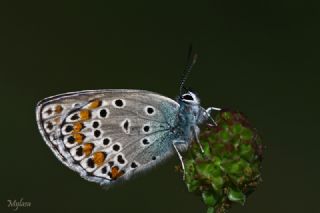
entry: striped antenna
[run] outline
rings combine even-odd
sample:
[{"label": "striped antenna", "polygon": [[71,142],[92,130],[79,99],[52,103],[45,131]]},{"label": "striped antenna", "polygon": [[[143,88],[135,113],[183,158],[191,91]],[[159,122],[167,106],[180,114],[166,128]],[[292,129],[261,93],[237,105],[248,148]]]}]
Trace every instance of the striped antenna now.
[{"label": "striped antenna", "polygon": [[180,91],[180,95],[182,95],[184,87],[185,81],[187,80],[188,76],[192,69],[192,68],[196,62],[197,58],[197,54],[193,52],[193,48],[191,43],[188,50],[187,62],[186,67],[181,79],[179,91]]}]

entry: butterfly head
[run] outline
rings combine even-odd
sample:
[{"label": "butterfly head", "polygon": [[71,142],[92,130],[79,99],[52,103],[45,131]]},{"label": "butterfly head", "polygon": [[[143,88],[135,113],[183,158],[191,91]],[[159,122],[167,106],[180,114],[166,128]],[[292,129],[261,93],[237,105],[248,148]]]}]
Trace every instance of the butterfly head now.
[{"label": "butterfly head", "polygon": [[188,90],[187,91],[182,93],[179,98],[178,102],[180,106],[179,109],[178,123],[177,125],[183,128],[185,132],[190,132],[187,134],[191,134],[190,129],[192,127],[194,127],[203,120],[202,117],[203,108],[200,105],[200,100],[195,92]]},{"label": "butterfly head", "polygon": [[188,91],[182,94],[179,99],[180,99],[181,102],[188,104],[194,105],[198,105],[200,104],[200,100],[195,92],[188,90]]}]

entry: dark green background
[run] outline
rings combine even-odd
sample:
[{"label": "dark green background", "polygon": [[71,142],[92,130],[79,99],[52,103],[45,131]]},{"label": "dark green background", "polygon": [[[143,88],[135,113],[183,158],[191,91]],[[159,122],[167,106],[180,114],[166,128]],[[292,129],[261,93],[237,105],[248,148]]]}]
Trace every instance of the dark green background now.
[{"label": "dark green background", "polygon": [[212,0],[208,1],[117,1],[87,1],[83,3],[76,1],[59,2],[55,1],[12,1],[0,3],[1,93],[1,167],[0,212],[13,212],[7,206],[7,199],[23,200],[32,202],[32,207],[18,210],[25,212],[101,212],[205,212],[205,208],[200,199],[187,191],[180,174],[174,172],[174,165],[179,163],[176,157],[153,170],[133,180],[106,191],[95,184],[87,182],[59,162],[45,144],[37,130],[34,111],[37,101],[48,96],[75,90],[107,88],[132,88],[150,90],[174,98],[178,93],[178,84],[185,64],[188,44],[193,43],[199,56],[198,61],[186,84],[199,92],[203,106],[229,107],[243,111],[260,132],[266,147],[263,169],[263,182],[243,207],[236,206],[229,212],[319,212],[319,158],[319,82],[319,4],[306,1],[278,0],[265,1],[249,0]]}]

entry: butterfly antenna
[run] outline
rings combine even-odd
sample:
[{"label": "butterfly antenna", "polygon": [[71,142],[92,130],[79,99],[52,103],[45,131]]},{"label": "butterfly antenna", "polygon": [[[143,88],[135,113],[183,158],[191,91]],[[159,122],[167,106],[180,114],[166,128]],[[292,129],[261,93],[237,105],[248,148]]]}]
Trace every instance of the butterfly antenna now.
[{"label": "butterfly antenna", "polygon": [[184,73],[183,73],[180,85],[179,92],[180,90],[180,95],[182,95],[182,91],[184,87],[185,81],[187,80],[188,76],[192,69],[192,68],[196,62],[197,58],[197,54],[193,52],[193,49],[191,44],[189,47],[187,59],[187,63]]}]

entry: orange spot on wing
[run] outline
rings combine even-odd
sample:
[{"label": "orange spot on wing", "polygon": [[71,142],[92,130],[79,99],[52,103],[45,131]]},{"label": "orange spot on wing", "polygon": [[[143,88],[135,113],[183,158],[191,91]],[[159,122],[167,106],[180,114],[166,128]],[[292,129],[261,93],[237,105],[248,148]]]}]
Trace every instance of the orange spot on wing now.
[{"label": "orange spot on wing", "polygon": [[89,119],[91,115],[89,110],[81,110],[79,114],[80,114],[80,119],[83,120],[88,120]]},{"label": "orange spot on wing", "polygon": [[58,117],[54,119],[54,122],[57,124],[61,123],[60,122],[60,117]]},{"label": "orange spot on wing", "polygon": [[100,101],[102,100],[97,99],[95,100],[94,100],[89,104],[88,108],[90,109],[94,109],[100,106],[102,102]]},{"label": "orange spot on wing", "polygon": [[58,114],[62,112],[63,111],[63,107],[61,105],[57,105],[55,108],[55,113],[59,113]]},{"label": "orange spot on wing", "polygon": [[119,169],[117,166],[115,166],[111,168],[111,177],[114,181],[115,180],[120,177],[124,174],[124,172],[120,170]]},{"label": "orange spot on wing", "polygon": [[88,143],[86,144],[84,144],[83,147],[83,152],[84,152],[86,156],[90,155],[92,151],[94,146],[92,145],[94,144]]},{"label": "orange spot on wing", "polygon": [[78,122],[74,124],[73,127],[73,132],[78,133],[76,132],[80,132],[83,127],[83,124],[79,122]]},{"label": "orange spot on wing", "polygon": [[84,136],[83,134],[78,133],[74,133],[73,136],[76,142],[81,143],[83,142]]},{"label": "orange spot on wing", "polygon": [[103,163],[105,159],[106,155],[104,152],[98,152],[94,153],[93,159],[94,163],[98,166],[101,166]]}]

